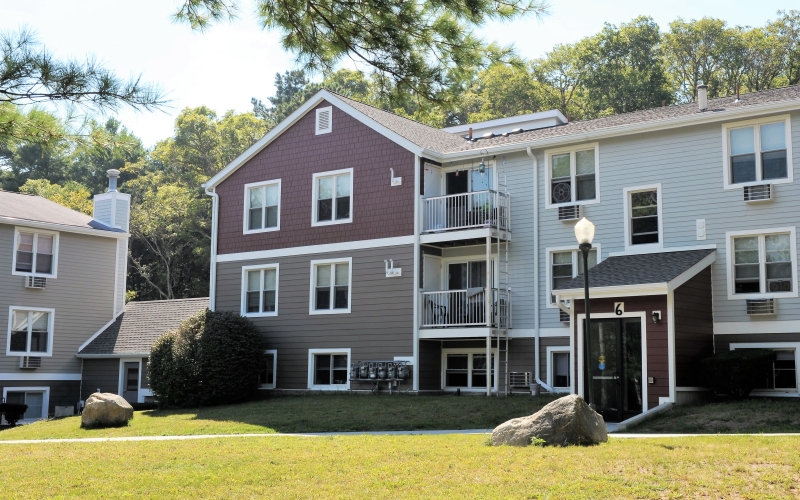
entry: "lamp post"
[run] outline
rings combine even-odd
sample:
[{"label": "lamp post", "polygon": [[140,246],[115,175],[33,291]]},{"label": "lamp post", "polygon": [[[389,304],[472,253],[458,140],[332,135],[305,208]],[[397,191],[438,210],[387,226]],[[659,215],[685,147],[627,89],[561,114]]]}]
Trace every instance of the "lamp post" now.
[{"label": "lamp post", "polygon": [[583,256],[584,283],[585,301],[585,314],[584,337],[585,350],[588,402],[590,406],[594,404],[593,395],[593,386],[591,372],[590,325],[589,276],[588,278],[588,255],[592,247],[592,242],[595,231],[595,226],[587,219],[584,216],[576,225],[574,229],[576,238]]}]

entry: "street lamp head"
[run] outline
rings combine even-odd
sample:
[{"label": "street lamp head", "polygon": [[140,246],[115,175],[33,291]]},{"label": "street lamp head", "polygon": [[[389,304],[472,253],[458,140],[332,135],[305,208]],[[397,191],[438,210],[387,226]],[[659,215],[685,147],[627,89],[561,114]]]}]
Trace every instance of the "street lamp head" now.
[{"label": "street lamp head", "polygon": [[584,245],[591,245],[595,232],[595,228],[594,224],[584,217],[575,225],[574,231],[576,238],[579,244]]}]

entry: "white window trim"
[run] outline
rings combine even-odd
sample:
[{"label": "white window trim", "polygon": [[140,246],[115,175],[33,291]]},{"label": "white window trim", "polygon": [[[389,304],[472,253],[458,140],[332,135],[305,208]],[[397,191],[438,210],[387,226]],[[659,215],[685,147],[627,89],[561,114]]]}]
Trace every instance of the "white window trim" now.
[{"label": "white window trim", "polygon": [[[280,272],[279,267],[279,263],[272,263],[268,264],[262,264],[246,266],[242,266],[241,291],[241,301],[240,314],[244,317],[267,317],[278,316],[279,302]],[[275,312],[268,312],[250,313],[246,311],[247,291],[247,273],[250,271],[260,270],[275,269],[276,273],[275,306]],[[263,293],[263,281],[261,287]]]},{"label": "white window trim", "polygon": [[[553,260],[552,255],[556,253],[569,251],[573,252],[573,277],[578,276],[578,259],[582,259],[581,251],[575,246],[566,246],[562,247],[549,247],[545,249],[547,262],[546,265],[546,308],[558,309],[558,306],[551,301],[552,293],[552,264]],[[597,250],[597,265],[602,261],[601,243],[593,243],[593,250]]]},{"label": "white window trim", "polygon": [[[570,346],[547,346],[546,349],[547,362],[546,360],[547,370],[547,384],[557,393],[572,393],[574,385],[574,370],[573,355]],[[569,355],[569,373],[570,385],[563,387],[556,387],[554,384],[554,377],[552,361],[552,353],[565,353]]]},{"label": "white window trim", "polygon": [[[664,242],[663,207],[663,194],[661,182],[654,184],[623,188],[624,222],[625,246],[625,252],[636,250],[637,252],[652,250],[659,250],[663,248]],[[631,245],[631,204],[630,199],[632,193],[654,190],[653,189],[657,190],[657,204],[659,232],[658,230],[659,239],[658,243],[643,244],[635,245]]]},{"label": "white window trim", "polygon": [[138,370],[137,393],[137,403],[144,403],[144,397],[142,385],[142,358],[130,357],[132,358],[120,358],[119,371],[119,381],[117,394],[121,397],[123,397],[125,386],[126,379],[125,368],[124,369],[126,363],[138,363],[139,366]]},{"label": "white window trim", "polygon": [[[599,146],[599,142],[593,142],[579,145],[561,148],[544,150],[545,176],[545,209],[552,209],[564,206],[587,205],[600,203]],[[573,201],[562,203],[552,203],[552,182],[551,159],[553,155],[570,152],[571,156],[571,166],[570,164],[572,198],[574,199],[576,195],[575,169],[576,165],[575,160],[575,152],[590,149],[595,149],[595,198],[590,200]]]},{"label": "white window trim", "polygon": [[[19,422],[26,423],[31,423],[40,420],[46,420],[48,417],[50,387],[13,387],[7,386],[3,388],[3,400],[6,400],[8,392],[40,392],[44,393],[43,398],[43,406],[41,419],[24,419]],[[2,422],[5,422],[4,417]]]},{"label": "white window trim", "polygon": [[[9,306],[7,335],[7,344],[6,355],[11,356],[46,357],[52,357],[52,353],[54,341],[54,323],[55,309],[49,308],[15,306],[13,305]],[[48,348],[47,352],[11,352],[10,347],[11,333],[14,311],[28,311],[45,312],[49,313],[48,320]]]},{"label": "white window trim", "polygon": [[[314,173],[312,177],[312,213],[311,226],[314,227],[341,224],[352,223],[353,219],[354,181],[353,168],[348,168],[332,171]],[[318,205],[317,201],[318,187],[318,178],[327,177],[350,173],[350,217],[346,219],[334,219],[330,221],[317,222]],[[336,199],[335,191],[334,189],[333,198],[334,207]]]},{"label": "white window trim", "polygon": [[[770,117],[722,124],[722,133],[723,181],[725,190],[741,189],[745,186],[765,184],[781,184],[793,182],[793,167],[792,163],[793,157],[792,149],[791,118],[789,114],[785,114]],[[731,184],[729,135],[731,130],[739,128],[754,127],[756,163],[756,175],[758,179],[762,174],[759,168],[761,164],[760,155],[760,131],[757,126],[766,124],[777,123],[784,120],[785,126],[785,141],[787,153],[787,179],[757,180],[753,182]]]},{"label": "white window trim", "polygon": [[[351,313],[352,303],[352,293],[353,285],[352,274],[353,272],[352,257],[347,258],[312,260],[310,262],[310,284],[309,307],[309,314],[313,315],[326,314],[347,314]],[[314,308],[315,300],[316,276],[316,267],[320,265],[333,264],[339,264],[342,263],[347,263],[349,272],[348,299],[348,307],[345,309],[332,309],[318,310]],[[335,276],[332,275],[331,280],[335,285]]]},{"label": "white window trim", "polygon": [[780,396],[782,395],[795,397],[800,395],[800,342],[752,342],[748,343],[731,343],[729,346],[730,350],[759,348],[772,349],[794,349],[795,355],[796,385],[797,390],[785,389],[763,389],[755,390],[750,394],[756,396],[760,395],[765,396]]},{"label": "white window trim", "polygon": [[[281,198],[282,190],[281,179],[277,179],[246,184],[244,186],[244,199],[243,230],[243,234],[253,234],[277,231],[280,231],[281,211]],[[250,199],[249,194],[249,189],[254,188],[267,186],[271,186],[276,184],[278,188],[278,203],[277,207],[278,211],[277,220],[277,226],[273,228],[271,227],[266,227],[259,229],[249,229],[249,203]],[[266,225],[266,220],[263,221]],[[264,201],[266,204],[266,199]]]},{"label": "white window trim", "polygon": [[[351,349],[349,348],[336,349],[318,348],[309,349],[308,368],[308,389],[314,390],[327,391],[350,390],[350,381],[349,377],[350,373],[351,357]],[[348,382],[344,384],[314,385],[314,356],[318,354],[326,354],[331,355],[342,354],[346,354],[348,358],[347,364]]]},{"label": "white window trim", "polygon": [[[471,354],[486,355],[486,348],[443,348],[441,358],[441,387],[446,391],[454,391],[459,389],[463,392],[486,392],[486,386],[473,387],[467,388],[446,386],[447,354]],[[494,372],[494,378],[492,392],[497,392],[499,381],[499,353],[497,348],[492,348],[491,353],[494,358],[494,365],[492,369]],[[470,384],[471,382],[471,374],[473,370],[473,356],[468,357],[468,374],[470,374]]]},{"label": "white window trim", "polygon": [[[58,251],[59,243],[59,233],[57,232],[25,227],[15,227],[14,239],[12,253],[13,251],[12,262],[12,275],[21,276],[26,276],[41,277],[53,279],[57,278]],[[20,228],[24,232],[28,232],[53,236],[53,252],[52,273],[48,274],[32,272],[31,273],[16,271],[17,247],[18,247]]]},{"label": "white window trim", "polygon": [[[316,109],[315,118],[315,135],[327,134],[332,132],[332,106],[325,107]],[[319,115],[327,111],[329,114],[329,125],[327,130],[321,131],[319,127]]]},{"label": "white window trim", "polygon": [[[787,298],[798,297],[797,280],[797,259],[796,226],[788,227],[726,232],[725,238],[726,252],[727,279],[728,300],[758,299],[773,298]],[[789,234],[791,246],[790,246],[792,262],[792,292],[774,292],[739,294],[735,294],[735,285],[733,245],[733,238],[737,237],[754,236],[763,236],[782,233]],[[760,272],[760,279],[766,279],[765,272],[762,265]],[[759,248],[759,259],[761,262],[761,248]]]},{"label": "white window trim", "polygon": [[268,350],[264,350],[264,354],[271,354],[273,357],[273,384],[260,384],[259,389],[265,389],[263,390],[271,389],[275,389],[277,380],[277,365],[278,357],[276,349],[272,349]]}]

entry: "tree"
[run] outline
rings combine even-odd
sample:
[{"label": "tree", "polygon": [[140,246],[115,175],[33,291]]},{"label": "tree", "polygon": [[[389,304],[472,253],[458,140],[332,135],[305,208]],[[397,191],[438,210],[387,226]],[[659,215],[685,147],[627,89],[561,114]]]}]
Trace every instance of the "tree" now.
[{"label": "tree", "polygon": [[800,10],[778,11],[778,13],[781,17],[767,26],[767,32],[772,36],[777,38],[783,50],[784,73],[787,85],[793,85],[800,84]]},{"label": "tree", "polygon": [[720,19],[706,18],[689,21],[679,18],[669,24],[669,30],[663,37],[664,54],[679,101],[688,102],[696,98],[696,88],[700,81],[708,85],[709,97],[724,95],[722,82],[719,77],[720,62],[727,46],[725,42],[729,36],[726,22]]},{"label": "tree", "polygon": [[19,190],[20,192],[39,196],[46,198],[59,204],[91,216],[93,210],[93,203],[91,197],[91,193],[88,188],[74,181],[68,181],[63,186],[56,184],[51,184],[47,179],[39,179],[35,180],[28,180]]}]

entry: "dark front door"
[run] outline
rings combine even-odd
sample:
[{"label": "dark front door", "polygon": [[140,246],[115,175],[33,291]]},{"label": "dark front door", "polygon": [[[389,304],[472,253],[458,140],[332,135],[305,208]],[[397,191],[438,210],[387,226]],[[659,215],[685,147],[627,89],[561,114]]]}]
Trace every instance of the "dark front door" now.
[{"label": "dark front door", "polygon": [[[643,405],[642,394],[643,379],[642,370],[642,335],[641,320],[637,318],[626,318],[622,319],[602,319],[592,320],[589,338],[590,346],[588,358],[592,381],[592,400],[595,410],[602,415],[606,421],[619,422],[642,412]],[[590,395],[587,389],[586,396],[588,401]],[[586,376],[584,367],[584,381]]]}]

